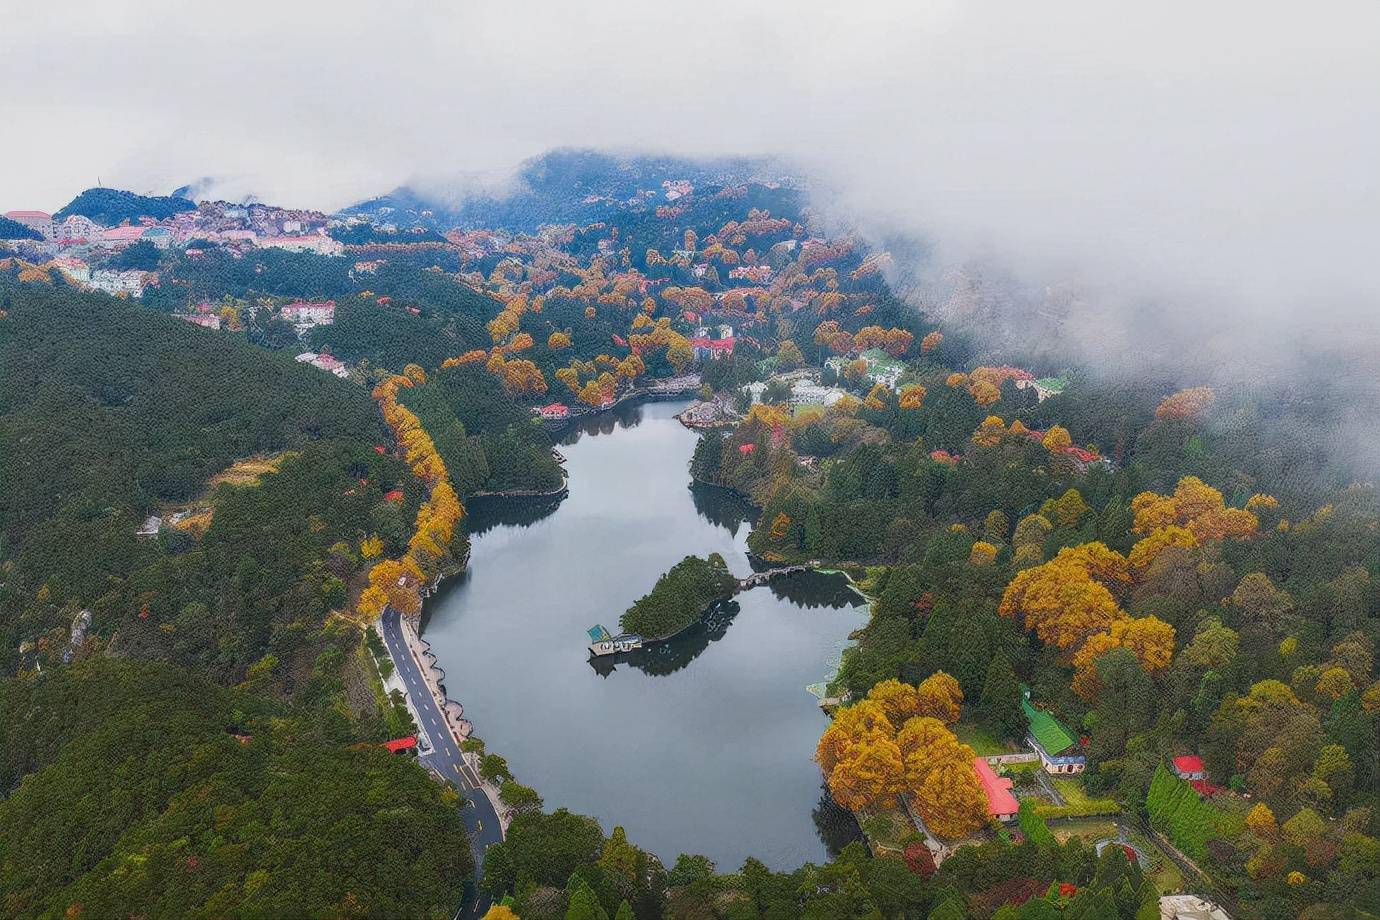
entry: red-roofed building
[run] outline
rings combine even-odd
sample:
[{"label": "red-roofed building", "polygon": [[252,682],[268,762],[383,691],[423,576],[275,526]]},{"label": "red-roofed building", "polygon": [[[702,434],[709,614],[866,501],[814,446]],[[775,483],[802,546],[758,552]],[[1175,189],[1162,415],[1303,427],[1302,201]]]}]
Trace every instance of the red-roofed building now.
[{"label": "red-roofed building", "polygon": [[143,226],[120,226],[106,229],[100,232],[100,243],[112,246],[123,246],[139,241],[144,235],[148,228]]},{"label": "red-roofed building", "polygon": [[989,815],[1002,822],[1014,820],[1019,810],[1019,802],[1011,792],[1012,780],[997,775],[984,757],[974,757],[973,764],[975,773],[987,799]]},{"label": "red-roofed building", "polygon": [[33,210],[18,210],[4,213],[5,217],[41,234],[46,239],[52,239],[54,234],[54,228],[52,216],[45,212]]},{"label": "red-roofed building", "polygon": [[716,339],[710,339],[706,337],[697,337],[690,340],[697,360],[711,359],[716,360],[732,355],[735,343],[735,338],[731,337]]},{"label": "red-roofed building", "polygon": [[1184,755],[1172,759],[1172,766],[1175,774],[1182,779],[1192,781],[1196,780],[1200,781],[1206,779],[1205,767],[1201,757],[1194,755]]},{"label": "red-roofed building", "polygon": [[384,747],[391,753],[397,753],[416,748],[417,744],[417,739],[415,735],[411,735],[400,738],[391,740],[384,743]]},{"label": "red-roofed building", "polygon": [[536,410],[539,416],[545,420],[563,420],[569,417],[569,409],[566,405],[559,403],[553,403],[541,407]]},{"label": "red-roofed building", "polygon": [[395,502],[402,502],[404,499],[404,494],[402,490],[398,489],[392,489],[384,495],[386,501]]},{"label": "red-roofed building", "polygon": [[755,449],[755,444],[751,443],[746,443],[739,446],[738,451],[739,449],[740,454],[745,455],[751,454]]}]

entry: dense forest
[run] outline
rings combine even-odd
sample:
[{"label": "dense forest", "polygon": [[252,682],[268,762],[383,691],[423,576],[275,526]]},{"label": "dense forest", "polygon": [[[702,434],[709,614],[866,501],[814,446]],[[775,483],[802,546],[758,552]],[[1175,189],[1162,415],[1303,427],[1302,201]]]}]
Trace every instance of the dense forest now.
[{"label": "dense forest", "polygon": [[29,681],[0,681],[0,833],[0,912],[7,916],[119,917],[324,916],[427,916],[439,904],[459,902],[459,881],[470,872],[470,850],[452,801],[414,764],[379,749],[329,737],[307,714],[250,692],[223,689],[183,669],[152,663],[97,660],[51,671]]},{"label": "dense forest", "polygon": [[37,231],[7,217],[0,216],[0,240],[42,240],[43,236]]},{"label": "dense forest", "polygon": [[730,597],[736,586],[736,581],[722,556],[716,553],[706,558],[688,556],[660,576],[650,592],[636,601],[620,618],[620,626],[624,631],[650,638],[669,636],[696,622],[712,602]]},{"label": "dense forest", "polygon": [[92,188],[81,193],[53,216],[57,221],[73,215],[82,215],[103,226],[113,226],[125,223],[136,223],[140,218],[165,219],[179,213],[194,210],[196,205],[184,198],[165,196],[145,196],[118,189],[104,188]]}]

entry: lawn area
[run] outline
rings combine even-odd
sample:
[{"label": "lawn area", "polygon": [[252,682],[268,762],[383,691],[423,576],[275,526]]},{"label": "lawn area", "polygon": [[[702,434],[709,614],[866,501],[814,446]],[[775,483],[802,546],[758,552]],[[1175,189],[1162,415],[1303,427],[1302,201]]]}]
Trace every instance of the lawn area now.
[{"label": "lawn area", "polygon": [[1051,831],[1061,843],[1078,836],[1089,844],[1123,835],[1134,846],[1149,857],[1150,863],[1146,873],[1161,893],[1183,891],[1184,879],[1176,864],[1149,838],[1133,827],[1119,825],[1114,819],[1093,817],[1051,821],[1049,825]]},{"label": "lawn area", "polygon": [[1071,818],[1118,814],[1121,810],[1119,803],[1112,798],[1093,798],[1088,796],[1080,779],[1069,777],[1050,778],[1052,784],[1064,798],[1067,804],[1063,806],[1041,805],[1037,808],[1038,813],[1047,819],[1063,817]]},{"label": "lawn area", "polygon": [[1116,822],[1109,818],[1079,818],[1075,819],[1049,821],[1049,829],[1061,843],[1075,837],[1081,837],[1088,843],[1116,836],[1119,831]]},{"label": "lawn area", "polygon": [[983,728],[975,724],[961,722],[954,726],[954,730],[960,742],[969,745],[978,756],[989,756],[1009,753],[1008,748]]},{"label": "lawn area", "polygon": [[888,851],[899,853],[903,851],[906,841],[918,832],[903,807],[899,806],[894,808],[881,810],[870,816],[860,819],[860,824],[875,852]]}]

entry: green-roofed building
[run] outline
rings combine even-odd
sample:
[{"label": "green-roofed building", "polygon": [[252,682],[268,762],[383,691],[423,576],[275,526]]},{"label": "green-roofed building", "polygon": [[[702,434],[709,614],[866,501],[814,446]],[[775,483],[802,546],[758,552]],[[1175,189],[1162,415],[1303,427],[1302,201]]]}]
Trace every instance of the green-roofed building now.
[{"label": "green-roofed building", "polygon": [[1038,402],[1054,396],[1060,395],[1066,388],[1068,384],[1067,378],[1063,376],[1034,379],[1019,379],[1015,381],[1017,387],[1022,389],[1031,388],[1035,390]]},{"label": "green-roofed building", "polygon": [[1050,713],[1036,708],[1031,702],[1029,688],[1023,685],[1021,705],[1028,724],[1027,741],[1039,756],[1046,771],[1052,774],[1074,774],[1083,772],[1086,767],[1086,759],[1076,737],[1071,733]]}]

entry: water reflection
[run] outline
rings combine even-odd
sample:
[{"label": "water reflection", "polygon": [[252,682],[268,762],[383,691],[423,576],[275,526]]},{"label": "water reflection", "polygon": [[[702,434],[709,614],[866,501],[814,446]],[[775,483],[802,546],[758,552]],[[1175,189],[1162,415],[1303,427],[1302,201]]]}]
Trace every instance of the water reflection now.
[{"label": "water reflection", "polygon": [[864,840],[860,826],[852,813],[835,802],[826,785],[821,783],[819,800],[812,812],[812,818],[818,834],[831,858],[836,858],[849,843]]},{"label": "water reflection", "polygon": [[[589,659],[590,668],[605,678],[617,670],[618,665],[626,665],[653,676],[667,676],[684,668],[716,642],[725,637],[729,628],[743,608],[736,598],[715,604],[705,614],[701,621],[669,641],[626,654]],[[801,610],[850,608],[857,605],[859,600],[845,576],[831,573],[803,572],[773,579],[766,587],[758,587],[737,597],[752,600],[766,590],[777,599],[786,601]]]},{"label": "water reflection", "polygon": [[801,608],[815,609],[820,608],[837,609],[856,606],[860,599],[847,577],[841,574],[809,571],[774,579],[767,584],[772,594]]},{"label": "water reflection", "polygon": [[757,516],[755,509],[743,499],[731,491],[717,486],[700,483],[692,483],[690,489],[695,509],[700,516],[714,524],[723,528],[736,537],[740,529],[745,525],[751,526]]},{"label": "water reflection", "polygon": [[618,430],[634,428],[642,423],[644,415],[644,407],[647,401],[643,399],[621,404],[605,412],[579,417],[561,432],[558,443],[562,445],[572,445],[585,436],[594,437],[611,434]]},{"label": "water reflection", "polygon": [[555,496],[545,497],[504,497],[488,496],[469,499],[466,503],[464,526],[470,536],[478,536],[499,526],[529,527],[555,512],[569,494],[563,493]]},{"label": "water reflection", "polygon": [[699,622],[670,641],[623,655],[589,659],[591,667],[603,677],[608,677],[621,663],[653,676],[667,676],[685,667],[708,648],[711,643],[720,640],[727,634],[729,625],[742,609],[737,600],[729,600],[714,605]]}]

